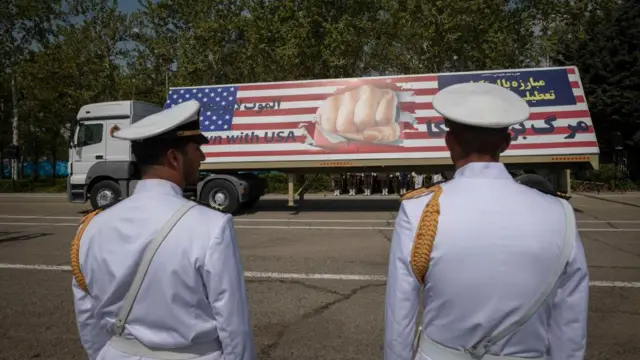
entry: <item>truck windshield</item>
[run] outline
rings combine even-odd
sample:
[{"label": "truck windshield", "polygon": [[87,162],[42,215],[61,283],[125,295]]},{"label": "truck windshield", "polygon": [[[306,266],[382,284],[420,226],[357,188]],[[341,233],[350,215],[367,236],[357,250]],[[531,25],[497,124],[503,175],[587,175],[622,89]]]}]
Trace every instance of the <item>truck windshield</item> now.
[{"label": "truck windshield", "polygon": [[78,124],[76,128],[76,133],[74,138],[74,142],[76,146],[82,146],[81,144],[84,140],[85,136],[84,135],[83,126],[84,128],[83,124]]},{"label": "truck windshield", "polygon": [[76,135],[76,146],[81,147],[99,143],[102,141],[102,135],[103,125],[98,123],[94,124],[85,124],[81,123],[78,127]]}]

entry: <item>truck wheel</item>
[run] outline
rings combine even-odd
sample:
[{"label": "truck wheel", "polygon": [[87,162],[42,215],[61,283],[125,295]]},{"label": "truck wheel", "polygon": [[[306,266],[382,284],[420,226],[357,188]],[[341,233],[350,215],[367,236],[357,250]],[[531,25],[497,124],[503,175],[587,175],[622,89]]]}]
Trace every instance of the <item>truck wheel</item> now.
[{"label": "truck wheel", "polygon": [[541,176],[536,174],[525,174],[520,176],[515,179],[518,183],[544,192],[551,193],[551,194],[556,193],[556,189],[548,180]]},{"label": "truck wheel", "polygon": [[238,195],[236,189],[231,184],[226,181],[220,180],[215,180],[207,183],[203,188],[200,195],[200,202],[204,203],[217,210],[222,212],[231,214],[238,210],[240,204],[238,199]]},{"label": "truck wheel", "polygon": [[115,182],[108,180],[103,180],[93,186],[91,190],[90,197],[90,202],[92,206],[93,210],[102,207],[111,203],[119,200],[121,196],[121,192],[119,186]]}]

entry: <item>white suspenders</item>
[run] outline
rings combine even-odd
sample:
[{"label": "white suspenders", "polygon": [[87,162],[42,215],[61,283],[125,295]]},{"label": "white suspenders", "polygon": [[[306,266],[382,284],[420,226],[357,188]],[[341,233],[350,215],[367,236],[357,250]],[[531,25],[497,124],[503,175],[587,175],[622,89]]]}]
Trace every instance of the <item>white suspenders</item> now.
[{"label": "white suspenders", "polygon": [[[517,320],[501,329],[486,335],[471,348],[464,350],[464,352],[444,347],[427,338],[420,329],[418,336],[419,338],[419,348],[425,353],[439,360],[457,360],[480,359],[486,360],[501,359],[518,359],[513,357],[486,355],[492,346],[521,328],[536,312],[557,286],[557,282],[572,254],[575,244],[576,224],[574,211],[570,203],[563,199],[558,199],[564,208],[566,227],[562,252],[552,271],[544,288],[525,311],[521,315]],[[544,358],[528,359],[526,360],[540,360]]]},{"label": "white suspenders", "polygon": [[136,340],[123,337],[124,327],[151,262],[157,251],[172,229],[187,212],[192,208],[198,204],[189,200],[177,210],[158,232],[152,241],[148,245],[140,262],[136,273],[132,283],[126,295],[121,308],[116,319],[114,329],[114,335],[108,343],[115,349],[128,354],[157,359],[190,359],[206,355],[221,350],[221,345],[218,339],[212,339],[210,343],[194,345],[178,349],[152,349],[147,347]]},{"label": "white suspenders", "polygon": [[121,336],[124,330],[124,326],[131,310],[151,262],[155,254],[170,232],[183,216],[192,208],[198,204],[190,201],[179,208],[158,232],[152,241],[148,245],[140,262],[136,273],[132,283],[127,293],[115,323],[115,336]]}]

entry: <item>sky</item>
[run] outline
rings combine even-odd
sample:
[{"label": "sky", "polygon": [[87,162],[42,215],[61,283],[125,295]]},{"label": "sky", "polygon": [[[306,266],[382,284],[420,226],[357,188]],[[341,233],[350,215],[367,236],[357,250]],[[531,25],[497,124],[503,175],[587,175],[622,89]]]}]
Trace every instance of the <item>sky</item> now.
[{"label": "sky", "polygon": [[[124,12],[129,14],[141,8],[142,7],[138,4],[138,0],[117,0],[118,4],[118,9]],[[157,0],[152,1],[156,3]]]},{"label": "sky", "polygon": [[[138,2],[138,0],[117,0],[119,10],[127,14],[130,14],[141,8],[141,7]],[[77,22],[81,21],[82,17],[77,17],[76,19],[72,19],[73,22]],[[67,9],[66,2],[63,0],[63,9]],[[158,0],[152,0],[155,4]]]},{"label": "sky", "polygon": [[118,8],[122,11],[126,13],[131,13],[140,8],[140,5],[139,5],[137,0],[118,0]]}]

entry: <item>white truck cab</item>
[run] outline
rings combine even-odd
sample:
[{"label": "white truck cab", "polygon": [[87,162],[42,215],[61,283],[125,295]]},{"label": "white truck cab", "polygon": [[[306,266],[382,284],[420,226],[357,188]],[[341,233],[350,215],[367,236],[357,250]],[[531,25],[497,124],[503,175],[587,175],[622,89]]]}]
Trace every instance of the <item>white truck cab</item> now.
[{"label": "white truck cab", "polygon": [[76,120],[75,132],[69,150],[69,159],[68,194],[70,202],[85,202],[89,199],[93,208],[101,207],[133,191],[134,183],[130,182],[133,168],[131,150],[129,141],[120,140],[111,136],[115,131],[126,127],[145,117],[162,110],[160,106],[137,101],[114,101],[85,105],[79,110]]},{"label": "white truck cab", "polygon": [[[126,127],[152,114],[162,111],[162,108],[156,105],[138,101],[116,101],[90,104],[83,106],[78,113],[74,134],[69,149],[69,175],[67,179],[67,190],[69,202],[85,203],[89,200],[94,210],[131,195],[140,176],[136,166],[129,141],[117,139],[112,136],[115,131]],[[202,178],[195,189],[185,189],[185,195],[194,195],[202,202],[224,212],[233,212],[246,204],[253,206],[264,193],[265,185],[258,177],[251,174],[228,174],[210,174]]]}]

